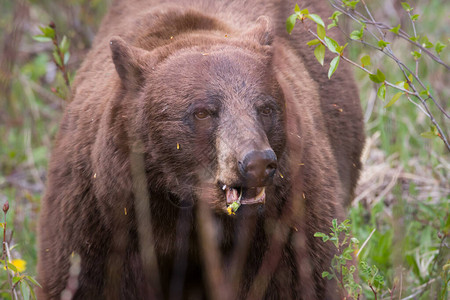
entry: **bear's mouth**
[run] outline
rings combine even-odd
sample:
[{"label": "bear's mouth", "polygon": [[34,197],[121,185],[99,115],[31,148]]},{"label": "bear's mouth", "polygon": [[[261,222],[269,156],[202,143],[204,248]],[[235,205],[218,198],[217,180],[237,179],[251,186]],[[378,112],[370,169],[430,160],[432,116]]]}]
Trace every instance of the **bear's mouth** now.
[{"label": "bear's mouth", "polygon": [[265,203],[266,194],[265,193],[265,187],[228,187],[224,186],[223,188],[226,193],[226,201],[228,206],[236,202],[242,205],[263,204]]}]

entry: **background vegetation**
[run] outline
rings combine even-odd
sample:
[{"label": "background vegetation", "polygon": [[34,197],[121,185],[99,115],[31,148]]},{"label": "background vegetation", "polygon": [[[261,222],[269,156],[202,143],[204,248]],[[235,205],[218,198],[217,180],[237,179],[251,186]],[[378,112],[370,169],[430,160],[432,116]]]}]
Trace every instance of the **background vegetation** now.
[{"label": "background vegetation", "polygon": [[[377,86],[362,72],[355,69],[355,77],[358,82],[366,121],[367,143],[363,156],[364,168],[355,200],[349,212],[353,234],[362,242],[373,233],[359,256],[370,265],[376,265],[384,278],[384,285],[379,292],[379,298],[408,299],[448,299],[450,253],[449,249],[450,167],[449,152],[439,138],[427,139],[419,134],[430,130],[430,123],[426,116],[406,99],[401,99],[388,109],[377,97]],[[71,79],[90,46],[102,16],[106,10],[109,0],[71,0],[61,1],[39,0],[0,0],[0,152],[0,206],[9,201],[9,209],[6,214],[6,240],[11,248],[10,258],[26,262],[26,266],[16,264],[16,271],[0,269],[0,298],[10,298],[12,278],[8,278],[8,271],[25,283],[19,296],[27,297],[27,286],[34,286],[24,275],[36,276],[36,228],[50,151],[62,112],[66,104],[64,99],[68,92],[63,76],[58,70],[52,58],[53,44],[36,42],[32,37],[41,33],[38,26],[46,25],[53,21],[60,41],[65,34],[69,41],[68,75]],[[448,46],[441,54],[441,59],[449,65],[450,59],[450,2],[443,0],[418,0],[409,2],[419,16],[416,29],[433,41],[439,40]],[[450,71],[430,60],[422,59],[419,71],[422,77],[432,88],[444,109],[448,110],[450,95]],[[395,26],[400,23],[405,31],[413,30],[399,0],[386,1],[367,1],[376,20]],[[388,76],[401,80],[401,76],[380,53],[350,42],[348,56],[357,62],[363,54],[371,54],[373,63]],[[414,59],[408,46],[392,37],[392,47],[405,63],[414,66]],[[448,120],[442,114],[437,114],[445,132],[449,135]],[[367,277],[361,279],[367,299],[374,298],[367,285]]]}]

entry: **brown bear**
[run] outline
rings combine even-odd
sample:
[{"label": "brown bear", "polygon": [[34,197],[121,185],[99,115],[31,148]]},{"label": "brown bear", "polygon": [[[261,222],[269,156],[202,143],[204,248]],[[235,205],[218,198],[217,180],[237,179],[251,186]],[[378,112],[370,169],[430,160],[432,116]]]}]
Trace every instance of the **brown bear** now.
[{"label": "brown bear", "polygon": [[[352,197],[360,167],[360,154],[364,142],[362,114],[357,92],[350,72],[343,63],[330,81],[327,77],[327,69],[319,65],[305,43],[312,38],[298,28],[290,36],[286,33],[285,20],[293,11],[295,1],[243,0],[230,1],[204,0],[187,1],[116,0],[103,21],[92,49],[77,73],[72,92],[72,99],[65,112],[52,154],[40,219],[38,278],[42,288],[38,292],[38,299],[334,299],[340,297],[333,282],[322,278],[322,272],[329,269],[334,248],[313,237],[315,232],[328,232],[333,218],[342,219],[345,205]],[[326,16],[331,14],[326,1],[301,1],[310,11]]]}]

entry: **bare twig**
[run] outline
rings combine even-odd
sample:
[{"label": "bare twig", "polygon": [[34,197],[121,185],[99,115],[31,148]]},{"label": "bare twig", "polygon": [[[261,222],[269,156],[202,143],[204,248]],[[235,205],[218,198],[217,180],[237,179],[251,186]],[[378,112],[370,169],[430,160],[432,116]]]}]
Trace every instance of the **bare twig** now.
[{"label": "bare twig", "polygon": [[373,293],[375,298],[375,300],[377,300],[377,294],[375,290],[371,284],[369,284],[369,286]]},{"label": "bare twig", "polygon": [[376,229],[377,228],[374,228],[368,237],[364,242],[361,247],[358,251],[356,255],[357,258],[361,252],[364,248],[374,233],[375,233]]}]

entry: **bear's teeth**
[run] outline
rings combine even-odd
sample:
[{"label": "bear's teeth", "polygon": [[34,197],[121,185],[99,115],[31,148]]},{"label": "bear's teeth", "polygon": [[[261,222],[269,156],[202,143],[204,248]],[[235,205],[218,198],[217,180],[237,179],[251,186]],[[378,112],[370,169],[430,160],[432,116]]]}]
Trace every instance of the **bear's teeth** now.
[{"label": "bear's teeth", "polygon": [[255,197],[249,198],[245,198],[241,200],[241,204],[245,205],[258,204],[264,204],[265,202],[265,187],[261,187],[263,188],[256,188],[256,192],[258,193]]},{"label": "bear's teeth", "polygon": [[227,186],[225,185],[223,185],[222,190],[225,190]]},{"label": "bear's teeth", "polygon": [[264,202],[265,198],[265,187],[263,187],[260,192],[255,198],[255,199],[258,203],[258,201]]},{"label": "bear's teeth", "polygon": [[233,202],[237,202],[239,199],[238,190],[230,187],[226,190],[226,200],[228,205],[232,204]]}]

